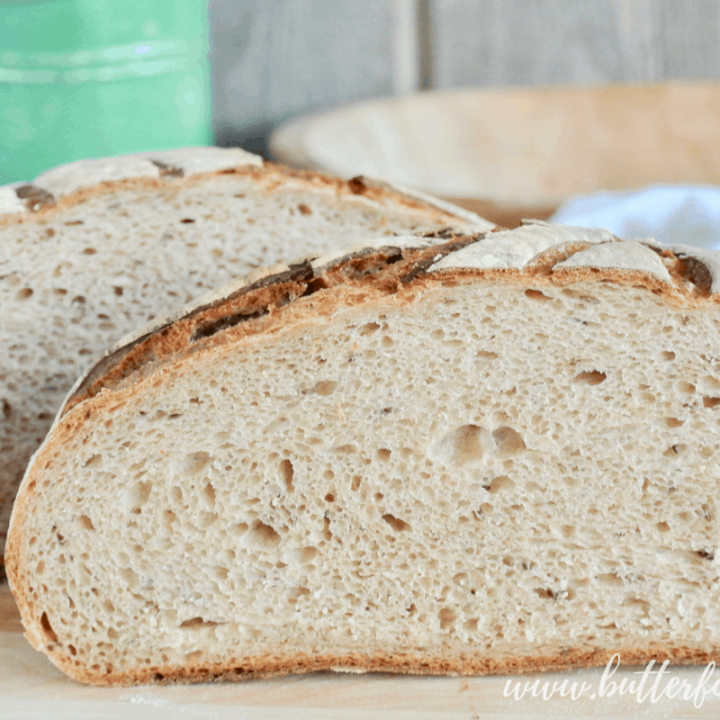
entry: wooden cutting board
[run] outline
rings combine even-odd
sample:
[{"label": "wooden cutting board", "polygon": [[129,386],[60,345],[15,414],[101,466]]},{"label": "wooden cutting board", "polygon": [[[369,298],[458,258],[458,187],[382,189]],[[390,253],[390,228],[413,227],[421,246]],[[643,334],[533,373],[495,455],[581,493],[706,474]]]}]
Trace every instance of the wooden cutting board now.
[{"label": "wooden cutting board", "polygon": [[[591,690],[577,700],[555,696],[547,700],[526,696],[519,700],[504,695],[505,683],[548,682],[588,683],[597,692],[604,669],[508,677],[504,676],[461,678],[380,675],[350,675],[326,673],[226,684],[122,688],[99,688],[80,685],[61,674],[44,655],[34,650],[24,639],[18,612],[6,582],[0,585],[0,719],[5,720],[82,720],[169,719],[318,720],[455,720],[497,718],[665,718],[717,718],[720,714],[720,697],[708,695],[699,709],[690,700],[661,698],[654,704],[649,697],[641,705],[633,695],[591,698]],[[678,678],[696,687],[705,668],[669,668],[668,678]],[[610,680],[619,684],[623,678],[638,679],[633,673],[641,668],[620,668]],[[720,678],[720,672],[715,672],[706,688]]]}]

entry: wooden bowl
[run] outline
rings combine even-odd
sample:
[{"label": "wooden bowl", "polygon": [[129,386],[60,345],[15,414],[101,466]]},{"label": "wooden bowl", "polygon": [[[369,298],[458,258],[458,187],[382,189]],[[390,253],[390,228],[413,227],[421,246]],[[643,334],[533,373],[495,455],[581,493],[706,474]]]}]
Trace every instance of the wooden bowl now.
[{"label": "wooden bowl", "polygon": [[547,217],[570,196],[598,191],[635,188],[659,182],[720,184],[720,84],[699,82],[577,88],[573,87],[451,90],[429,92],[393,99],[370,101],[282,124],[270,139],[270,151],[277,160],[293,166],[324,171],[347,177],[362,175],[379,178],[455,201],[502,225],[513,226],[523,217]]}]

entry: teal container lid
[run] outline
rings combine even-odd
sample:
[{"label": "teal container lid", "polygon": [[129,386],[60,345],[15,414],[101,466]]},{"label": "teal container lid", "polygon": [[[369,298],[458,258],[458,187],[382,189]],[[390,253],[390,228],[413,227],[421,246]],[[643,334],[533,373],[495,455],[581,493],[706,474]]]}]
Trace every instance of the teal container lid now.
[{"label": "teal container lid", "polygon": [[0,184],[30,180],[51,167],[78,159],[212,143],[206,0],[123,0],[0,0]]}]

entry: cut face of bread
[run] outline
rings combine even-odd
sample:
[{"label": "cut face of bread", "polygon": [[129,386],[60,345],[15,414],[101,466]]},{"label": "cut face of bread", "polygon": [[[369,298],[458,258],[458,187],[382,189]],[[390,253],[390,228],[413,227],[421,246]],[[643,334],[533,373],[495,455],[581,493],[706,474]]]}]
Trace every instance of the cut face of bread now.
[{"label": "cut face of bread", "polygon": [[679,663],[706,662],[720,652],[718,470],[720,406],[720,314],[714,289],[717,256],[616,241],[604,232],[532,224],[520,230],[435,244],[416,238],[286,268],[260,282],[243,282],[111,354],[91,383],[80,382],[25,477],[12,518],[7,570],[31,642],[74,679],[101,684],[231,679],[320,669],[425,673],[493,673],[604,664],[616,652],[626,664],[666,658]]},{"label": "cut face of bread", "polygon": [[433,232],[450,225],[468,233],[492,226],[471,213],[365,181],[343,182],[335,178],[262,164],[261,159],[239,150],[191,149],[81,162],[51,170],[31,184],[0,189],[0,348],[0,559],[2,555],[12,502],[29,459],[43,439],[62,400],[75,378],[113,343],[138,326],[231,279],[284,258],[323,252],[366,237]]}]

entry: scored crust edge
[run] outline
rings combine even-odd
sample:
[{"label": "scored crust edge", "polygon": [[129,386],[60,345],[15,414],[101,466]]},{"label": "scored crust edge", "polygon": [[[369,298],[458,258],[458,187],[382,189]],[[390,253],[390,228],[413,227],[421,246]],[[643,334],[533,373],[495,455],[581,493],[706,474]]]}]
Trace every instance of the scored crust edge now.
[{"label": "scored crust edge", "polygon": [[[328,270],[376,251],[392,249],[398,251],[419,250],[441,245],[438,240],[446,239],[441,257],[423,269],[428,272],[475,271],[486,274],[520,272],[526,279],[538,271],[546,272],[548,263],[555,277],[584,279],[591,272],[608,271],[614,280],[621,274],[626,280],[634,278],[661,287],[666,295],[692,302],[702,298],[717,298],[720,294],[720,252],[707,251],[682,245],[665,245],[652,239],[621,241],[606,230],[553,225],[543,221],[525,220],[522,227],[509,231],[500,229],[471,236],[457,236],[451,231],[424,235],[389,237],[368,240],[317,256],[311,255],[292,263],[257,269],[199,297],[170,314],[155,319],[122,338],[80,376],[63,401],[55,422],[63,416],[89,377],[138,344],[182,320],[219,307],[229,299],[283,282],[299,274],[311,272],[307,282],[321,278]],[[675,269],[673,277],[660,259],[663,255],[673,257],[676,264],[688,265],[681,270]]]},{"label": "scored crust edge", "polygon": [[[282,284],[299,267],[311,273],[302,279],[309,283],[349,267],[355,261],[370,262],[380,259],[381,270],[402,265],[393,254],[414,254],[407,284],[398,290],[413,298],[412,288],[425,284],[473,282],[479,278],[504,279],[534,292],[544,284],[565,286],[584,281],[607,281],[653,292],[672,305],[687,307],[720,305],[720,294],[716,291],[719,254],[676,245],[677,253],[649,238],[643,241],[620,241],[608,232],[529,221],[521,228],[466,237],[449,236],[450,240],[439,244],[437,235],[387,238],[365,242],[339,252],[310,258],[301,266],[282,266],[259,270],[191,303],[179,312],[153,323],[154,329],[128,337],[116,348],[122,351],[208,310],[217,311],[229,298],[248,297]],[[498,660],[473,656],[472,652],[443,657],[421,657],[410,654],[349,654],[340,656],[258,655],[232,662],[179,667],[159,667],[105,674],[74,666],[67,656],[55,652],[42,631],[41,623],[26,596],[28,578],[21,564],[20,547],[24,520],[35,483],[33,475],[44,453],[49,453],[103,409],[143,391],[154,379],[153,372],[133,380],[116,390],[104,388],[67,409],[80,383],[71,391],[41,447],[34,454],[20,486],[10,523],[6,553],[8,577],[30,643],[73,679],[96,685],[122,685],[239,679],[326,670],[342,672],[395,672],[413,674],[481,674],[554,670],[603,665],[620,649],[623,665],[642,664],[650,660],[667,659],[676,664],[698,664],[718,658],[720,647],[691,646],[684,644],[605,650],[559,652],[555,655],[527,656]],[[198,342],[199,347],[187,352],[187,346],[165,348],[167,355],[157,366],[165,372],[196,357],[196,352],[208,352],[223,341],[252,343],[254,335],[237,335],[237,327],[229,326]],[[298,316],[293,316],[301,296],[291,300],[274,315],[250,320],[245,324],[266,323],[257,334],[299,326]],[[334,299],[337,307],[350,297],[351,281],[329,287],[343,291]],[[668,277],[659,272],[654,258],[663,258]],[[611,244],[613,253],[592,252],[604,244]],[[638,257],[647,259],[647,267],[638,269]],[[323,313],[315,306],[310,314],[316,318]],[[376,279],[371,271],[364,278]]]}]

